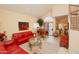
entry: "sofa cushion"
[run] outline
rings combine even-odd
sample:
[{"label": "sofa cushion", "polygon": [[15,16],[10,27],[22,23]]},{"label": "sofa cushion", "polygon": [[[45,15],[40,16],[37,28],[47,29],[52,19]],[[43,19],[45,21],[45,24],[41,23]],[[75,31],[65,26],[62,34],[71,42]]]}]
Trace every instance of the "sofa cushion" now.
[{"label": "sofa cushion", "polygon": [[18,43],[16,44],[21,44],[29,41],[30,38],[33,37],[33,33],[30,31],[26,31],[28,32],[22,32],[14,33],[13,35],[13,39]]},{"label": "sofa cushion", "polygon": [[16,41],[12,39],[8,41],[5,41],[5,46],[8,45],[10,45],[16,43]]}]

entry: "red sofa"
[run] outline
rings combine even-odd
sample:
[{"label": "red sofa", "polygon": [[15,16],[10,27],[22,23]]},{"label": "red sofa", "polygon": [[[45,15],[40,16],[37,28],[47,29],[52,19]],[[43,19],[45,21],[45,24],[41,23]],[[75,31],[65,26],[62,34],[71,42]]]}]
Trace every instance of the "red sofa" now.
[{"label": "red sofa", "polygon": [[0,43],[0,54],[28,54],[28,52],[27,52],[17,45],[14,40],[9,40],[11,41],[1,42]]},{"label": "red sofa", "polygon": [[10,53],[6,50],[4,42],[0,42],[0,54],[7,54]]},{"label": "red sofa", "polygon": [[22,49],[19,45],[29,41],[30,38],[33,37],[34,37],[34,33],[33,33],[30,31],[26,32],[24,32],[14,33],[12,38],[14,39],[8,41],[2,42],[0,42],[0,54],[28,54],[28,52]]},{"label": "red sofa", "polygon": [[34,33],[30,32],[32,31],[27,31],[26,32],[22,32],[14,33],[13,35],[13,39],[18,43],[16,44],[20,44],[19,45],[29,41],[30,38],[34,37]]},{"label": "red sofa", "polygon": [[5,42],[0,42],[0,54],[28,54],[28,52],[24,50],[20,47],[19,48],[19,44],[18,46],[14,40],[10,40]]},{"label": "red sofa", "polygon": [[9,51],[10,54],[28,54],[28,52],[27,52],[20,47],[18,47],[20,46],[16,44],[15,40],[12,40],[5,42],[5,47],[7,51]]}]

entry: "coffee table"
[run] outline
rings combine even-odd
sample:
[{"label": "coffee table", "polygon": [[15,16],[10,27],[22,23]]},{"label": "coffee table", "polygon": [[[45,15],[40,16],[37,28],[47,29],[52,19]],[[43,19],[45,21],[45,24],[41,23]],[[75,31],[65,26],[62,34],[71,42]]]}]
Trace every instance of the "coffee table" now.
[{"label": "coffee table", "polygon": [[[52,42],[48,42],[48,40],[47,40],[48,38],[43,39],[41,37],[42,45],[41,45],[41,50],[40,47],[38,45],[32,46],[32,50],[30,49],[30,47],[29,47],[29,42],[25,43],[24,44],[20,45],[25,50],[28,51],[29,53],[31,53],[31,54],[56,54],[58,51],[59,50],[59,45],[57,41],[55,41],[55,43]],[[52,38],[51,39],[52,39]],[[52,40],[53,41],[53,40]]]}]

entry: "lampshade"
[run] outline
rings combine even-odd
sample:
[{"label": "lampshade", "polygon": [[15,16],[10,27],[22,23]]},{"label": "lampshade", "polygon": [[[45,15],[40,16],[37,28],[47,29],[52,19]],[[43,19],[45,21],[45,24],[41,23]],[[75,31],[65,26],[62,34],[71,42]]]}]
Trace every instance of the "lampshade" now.
[{"label": "lampshade", "polygon": [[64,28],[63,24],[59,24],[59,29],[64,29]]},{"label": "lampshade", "polygon": [[40,27],[38,23],[33,23],[33,28],[36,29],[39,27]]}]

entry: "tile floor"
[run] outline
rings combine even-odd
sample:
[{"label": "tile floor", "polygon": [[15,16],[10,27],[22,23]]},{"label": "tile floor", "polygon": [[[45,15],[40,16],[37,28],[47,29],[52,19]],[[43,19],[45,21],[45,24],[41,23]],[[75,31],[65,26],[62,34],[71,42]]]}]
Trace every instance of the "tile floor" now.
[{"label": "tile floor", "polygon": [[47,36],[44,40],[42,39],[41,38],[42,42],[42,48],[41,49],[37,46],[32,49],[34,50],[30,50],[28,43],[25,43],[19,46],[21,47],[25,50],[32,54],[32,53],[37,52],[39,54],[61,54],[59,53],[63,54],[67,54],[68,52],[68,50],[64,48],[59,46],[59,39],[55,39],[55,38],[51,36]]}]

